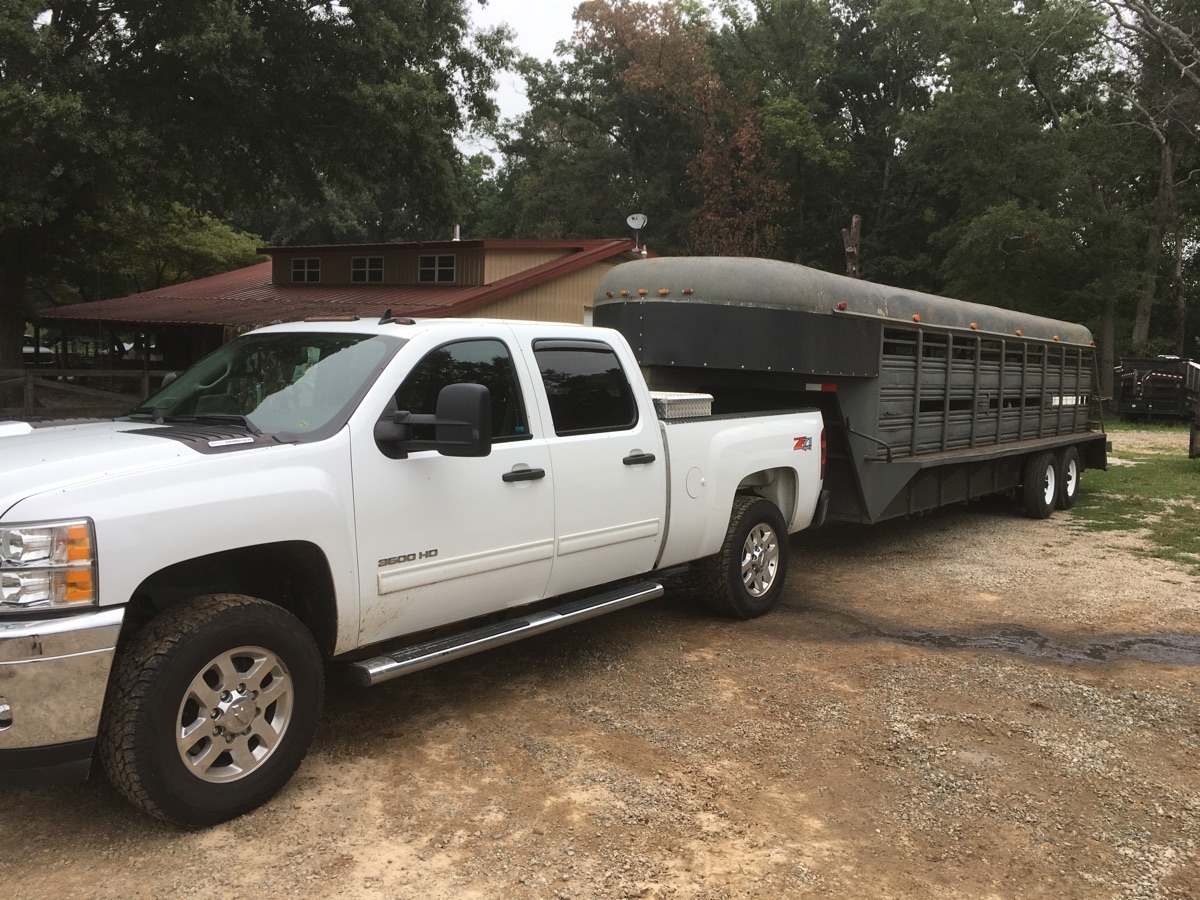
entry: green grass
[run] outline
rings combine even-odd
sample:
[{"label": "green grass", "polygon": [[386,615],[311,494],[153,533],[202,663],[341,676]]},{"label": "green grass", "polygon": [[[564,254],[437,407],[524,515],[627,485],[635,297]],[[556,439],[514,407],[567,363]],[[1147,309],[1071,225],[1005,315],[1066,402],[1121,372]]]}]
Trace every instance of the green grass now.
[{"label": "green grass", "polygon": [[[1122,465],[1113,465],[1106,471],[1086,470],[1082,479],[1074,516],[1075,525],[1089,531],[1145,531],[1151,546],[1149,556],[1177,561],[1200,576],[1200,459],[1192,460],[1182,454],[1170,453],[1121,454]],[[1134,430],[1119,426],[1112,431]]]},{"label": "green grass", "polygon": [[1105,431],[1109,433],[1131,432],[1144,433],[1187,433],[1190,427],[1189,423],[1185,421],[1170,420],[1146,421],[1128,421],[1120,419],[1113,415],[1107,415],[1104,420]]}]

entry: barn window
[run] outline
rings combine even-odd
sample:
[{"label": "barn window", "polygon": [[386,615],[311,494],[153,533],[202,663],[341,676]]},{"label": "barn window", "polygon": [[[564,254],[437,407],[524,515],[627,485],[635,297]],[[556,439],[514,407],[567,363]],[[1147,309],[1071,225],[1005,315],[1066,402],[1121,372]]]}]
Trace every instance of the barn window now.
[{"label": "barn window", "polygon": [[292,283],[320,283],[320,258],[292,258]]},{"label": "barn window", "polygon": [[419,257],[419,273],[418,282],[424,284],[451,284],[455,282],[455,255],[424,255]]},{"label": "barn window", "polygon": [[351,282],[356,283],[383,283],[383,256],[373,257],[351,257]]}]

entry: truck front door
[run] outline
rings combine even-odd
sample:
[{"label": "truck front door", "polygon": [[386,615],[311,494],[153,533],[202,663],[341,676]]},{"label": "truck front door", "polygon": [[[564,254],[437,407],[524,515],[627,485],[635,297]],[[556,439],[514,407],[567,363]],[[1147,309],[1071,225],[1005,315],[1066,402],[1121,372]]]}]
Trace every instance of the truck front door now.
[{"label": "truck front door", "polygon": [[[518,368],[506,342],[491,338],[452,341],[429,351],[402,381],[381,417],[399,410],[434,414],[440,388],[453,383],[480,383],[490,388],[492,406],[492,450],[483,458],[448,458],[433,450],[412,451],[407,458],[393,459],[367,433],[356,439],[352,448],[361,591],[360,640],[366,644],[542,599],[550,573],[553,554],[554,505],[548,442],[531,428]],[[433,440],[433,426],[414,426],[413,439]]]}]

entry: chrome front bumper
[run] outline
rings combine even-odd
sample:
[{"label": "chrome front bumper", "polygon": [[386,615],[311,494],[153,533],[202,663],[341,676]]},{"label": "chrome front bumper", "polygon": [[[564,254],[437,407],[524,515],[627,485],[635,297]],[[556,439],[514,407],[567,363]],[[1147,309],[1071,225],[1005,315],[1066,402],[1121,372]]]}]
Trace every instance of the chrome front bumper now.
[{"label": "chrome front bumper", "polygon": [[0,620],[0,786],[22,787],[87,778],[109,675],[124,615],[124,607],[60,618],[33,620]]}]

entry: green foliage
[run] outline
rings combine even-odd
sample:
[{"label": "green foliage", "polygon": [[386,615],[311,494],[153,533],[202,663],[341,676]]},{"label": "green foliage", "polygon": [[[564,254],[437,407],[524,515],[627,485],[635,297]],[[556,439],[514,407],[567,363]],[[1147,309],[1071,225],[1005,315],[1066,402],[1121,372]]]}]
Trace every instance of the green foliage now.
[{"label": "green foliage", "polygon": [[[863,217],[861,272],[870,279],[1085,322],[1105,341],[1102,351],[1114,360],[1128,349],[1148,297],[1153,301],[1147,346],[1171,347],[1200,330],[1200,317],[1186,306],[1200,280],[1200,132],[1196,5],[1190,0],[1025,0],[722,0],[711,18],[696,4],[592,0],[578,8],[579,29],[557,62],[525,61],[532,108],[510,134],[498,179],[500,202],[489,219],[508,235],[609,234],[634,209],[650,215],[650,245],[663,252],[693,251],[696,221],[731,222],[739,232],[774,236],[765,253],[841,272],[845,264],[841,233],[855,213]],[[714,134],[733,146],[741,132],[733,123],[754,123],[746,157],[781,191],[754,195],[737,157],[721,158]],[[720,79],[734,111],[706,118],[696,113],[708,95],[694,88],[698,71]],[[1172,152],[1172,191],[1164,190],[1164,134]],[[1130,27],[1122,32],[1112,15],[1124,8]],[[703,34],[705,61],[695,60],[696,34]],[[736,253],[739,240],[720,238]]]},{"label": "green foliage", "polygon": [[691,26],[681,21],[669,4],[619,3],[611,5],[594,1],[582,4],[575,14],[579,27],[560,62],[523,59],[517,68],[525,78],[531,109],[500,144],[505,159],[497,178],[500,201],[481,222],[495,236],[535,238],[590,237],[627,233],[626,217],[637,211],[651,216],[647,238],[658,252],[682,252],[686,249],[688,219],[701,199],[686,169],[703,143],[678,100],[659,89],[663,73],[682,75],[675,66],[657,67],[652,63],[666,59],[686,67]]},{"label": "green foliage", "polygon": [[216,274],[266,260],[255,252],[259,242],[256,236],[237,231],[213,217],[197,213],[177,204],[165,208],[141,206],[108,211],[105,219],[87,217],[79,223],[77,246],[86,253],[71,254],[63,258],[49,283],[61,285],[56,294],[88,300],[131,294]]},{"label": "green foliage", "polygon": [[77,269],[85,264],[83,245],[139,209],[168,209],[172,203],[264,232],[288,231],[271,210],[314,206],[369,221],[366,230],[442,236],[465,206],[463,163],[453,138],[471,123],[495,118],[493,72],[512,57],[504,30],[472,35],[467,26],[465,0],[355,0],[349,3],[245,0],[134,0],[116,5],[98,0],[61,3],[8,0],[0,11],[0,235],[0,366],[17,363],[26,282],[48,280],[72,259]]}]

